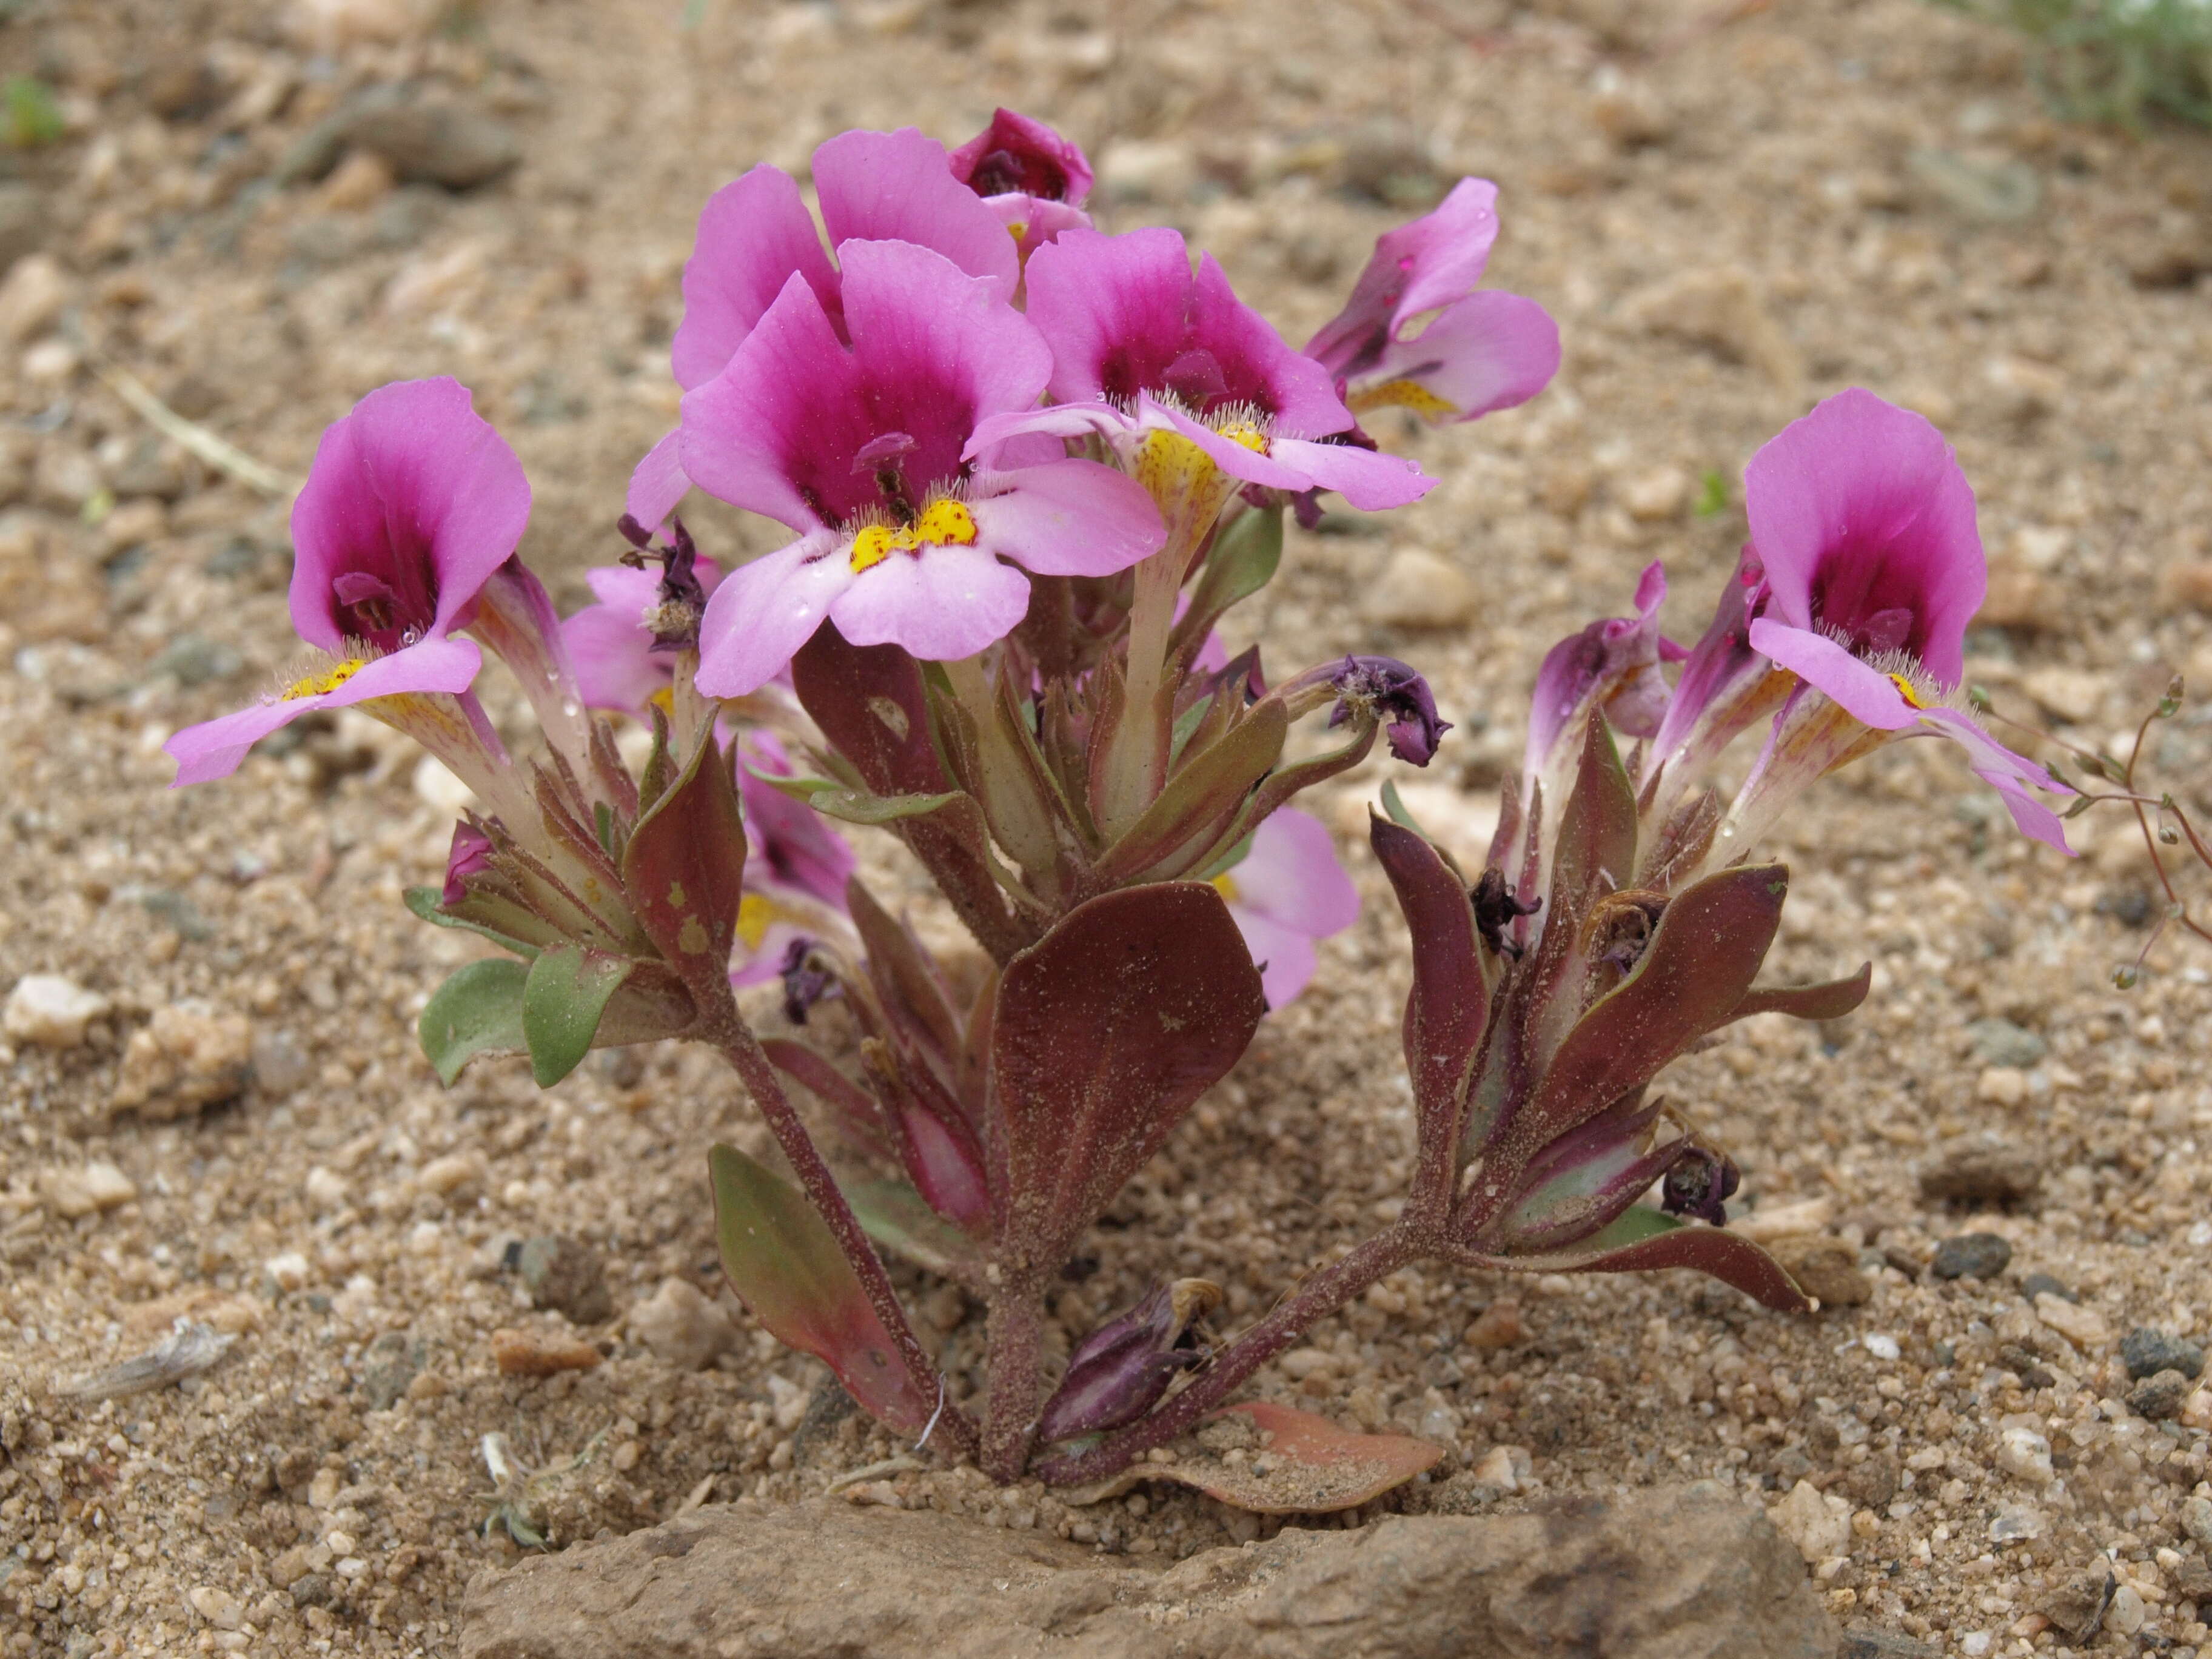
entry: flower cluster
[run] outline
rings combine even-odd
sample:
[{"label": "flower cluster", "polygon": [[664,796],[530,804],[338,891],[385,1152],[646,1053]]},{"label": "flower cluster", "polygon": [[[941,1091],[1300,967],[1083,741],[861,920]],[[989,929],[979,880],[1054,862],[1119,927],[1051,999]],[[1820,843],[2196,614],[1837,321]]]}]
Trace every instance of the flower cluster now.
[{"label": "flower cluster", "polygon": [[[586,573],[592,602],[563,619],[518,554],[532,500],[517,459],[450,380],[384,386],[329,429],[295,508],[292,620],[308,653],[261,702],[173,737],[179,784],[234,770],[255,741],[307,711],[351,706],[414,737],[474,792],[441,886],[409,894],[418,915],[496,944],[429,1000],[420,1036],[445,1079],[479,1055],[518,1052],[550,1084],[595,1047],[678,1036],[714,1046],[743,1077],[789,1174],[721,1146],[709,1159],[726,1268],[763,1325],[826,1362],[883,1423],[977,1456],[996,1478],[1095,1479],[1189,1426],[1315,1320],[1413,1260],[1525,1273],[1698,1266],[1778,1308],[1806,1305],[1787,1273],[1726,1227],[1734,1164],[1650,1087],[1666,1063],[1726,1023],[1761,1010],[1832,1018],[1856,1005],[1868,981],[1755,989],[1788,884],[1756,846],[1809,783],[1893,739],[1948,738],[2031,835],[2063,848],[2053,777],[1991,738],[1961,699],[1962,639],[1984,582],[1972,491],[1927,423],[1859,391],[1830,398],[1762,448],[1746,472],[1751,541],[1705,635],[1685,649],[1660,633],[1664,573],[1646,571],[1631,617],[1593,622],[1543,660],[1523,764],[1484,869],[1459,870],[1386,793],[1370,837],[1413,937],[1414,987],[1404,1026],[1420,1152],[1402,1214],[1225,1344],[1212,1334],[1216,1287],[1185,1278],[1099,1327],[1050,1377],[1041,1328],[1047,1288],[1123,1184],[1317,969],[1317,941],[1352,924],[1359,902],[1323,824],[1291,803],[1373,752],[1425,766],[1451,727],[1413,666],[1346,653],[1270,680],[1256,647],[1231,658],[1216,626],[1277,574],[1286,516],[1406,506],[1435,482],[1358,425],[1375,409],[1465,421],[1534,397],[1559,364],[1557,329],[1534,301],[1478,286],[1498,228],[1494,186],[1464,179],[1432,213],[1382,236],[1340,313],[1297,350],[1171,229],[1102,232],[1084,210],[1091,170],[1075,145],[1005,110],[954,151],[915,131],[843,133],[813,155],[818,228],[793,178],[762,166],[714,195],[702,216],[672,354],[682,418],[632,475],[617,562]],[[990,1308],[984,1396],[961,1400],[915,1337],[877,1249],[962,1283]],[[836,823],[890,831],[921,864],[979,947],[975,961],[943,959],[871,893]],[[696,547],[678,512],[694,487],[787,528],[782,546],[728,569]],[[514,675],[543,729],[543,750],[511,754],[477,696],[486,651]],[[1765,720],[1765,747],[1729,799],[1712,782],[1723,750]],[[780,986],[783,1027],[757,1036],[735,993]]]}]

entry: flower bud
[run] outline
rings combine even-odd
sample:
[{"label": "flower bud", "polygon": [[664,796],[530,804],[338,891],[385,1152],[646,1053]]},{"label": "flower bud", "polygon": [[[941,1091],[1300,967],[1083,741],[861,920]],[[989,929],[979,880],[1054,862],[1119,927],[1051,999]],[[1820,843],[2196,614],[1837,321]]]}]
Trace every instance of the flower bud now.
[{"label": "flower bud", "polygon": [[1111,1430],[1140,1418],[1164,1393],[1176,1372],[1203,1363],[1206,1351],[1200,1346],[1194,1330],[1222,1300],[1220,1287],[1201,1279],[1184,1279],[1156,1288],[1130,1310],[1097,1328],[1077,1346],[1059,1389],[1047,1403],[1039,1419],[1039,1436],[1048,1443]]}]

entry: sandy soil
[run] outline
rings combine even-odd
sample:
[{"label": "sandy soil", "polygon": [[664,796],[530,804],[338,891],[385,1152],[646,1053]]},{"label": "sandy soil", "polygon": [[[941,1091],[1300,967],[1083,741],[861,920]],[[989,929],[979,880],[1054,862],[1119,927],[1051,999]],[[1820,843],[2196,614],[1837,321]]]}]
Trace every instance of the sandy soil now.
[{"label": "sandy soil", "polygon": [[[523,454],[538,491],[526,552],[568,599],[607,558],[626,471],[674,410],[665,356],[694,215],[708,191],[762,156],[793,167],[841,127],[910,124],[957,142],[1002,100],[1054,118],[1103,158],[1109,222],[1182,226],[1295,340],[1330,313],[1375,235],[1469,170],[1499,180],[1506,228],[1492,277],[1551,307],[1567,337],[1559,382],[1527,410],[1437,434],[1392,434],[1445,483],[1416,510],[1298,539],[1274,590],[1237,623],[1282,672],[1346,649],[1392,651],[1425,667],[1461,729],[1408,799],[1451,840],[1483,837],[1541,650],[1668,559],[1673,632],[1693,635],[1743,532],[1739,512],[1694,503],[1814,394],[1863,383],[1938,418],[1975,481],[1998,580],[1970,671],[2018,714],[2106,743],[2182,668],[2211,682],[2212,377],[2212,166],[2203,134],[2131,139],[2054,125],[2005,40],[1901,0],[1710,10],[1636,0],[1131,5],[878,0],[814,5],[671,0],[453,6],[442,33],[320,51],[266,6],[210,0],[31,0],[0,21],[0,58],[59,89],[68,137],[5,160],[0,239],[52,259],[0,301],[1,980],[64,974],[105,1001],[77,1046],[0,1048],[0,1653],[453,1652],[462,1587],[515,1554],[499,1507],[562,1543],[652,1522],[695,1502],[805,1492],[892,1452],[748,1322],[663,1286],[717,1287],[702,1153],[710,1137],[759,1138],[734,1083],[678,1050],[600,1057],[547,1095],[504,1065],[441,1091],[414,1046],[412,1014],[470,947],[405,915],[398,893],[439,869],[454,801],[377,726],[342,720],[190,794],[167,794],[164,735],[247,699],[289,657],[283,508],[161,441],[93,371],[109,361],[283,475],[301,475],[321,427],[387,377],[455,373]],[[1467,1470],[1522,1468],[1538,1492],[1711,1476],[1780,1510],[1838,1613],[1965,1655],[2069,1651],[2065,1585],[2106,1558],[2121,1583],[2096,1651],[2193,1653],[2212,1606],[2204,1395],[2134,1411],[2122,1335],[2212,1336],[2206,952],[2167,941],[2131,995],[2108,985],[2154,911],[2127,830],[2093,816],[2078,863],[2024,844],[1950,757],[1909,745],[1826,790],[1782,832],[1798,872],[1777,977],[1876,968],[1867,1007],[1826,1031],[1758,1023],[1669,1074],[1668,1092],[1736,1149],[1749,1225],[1826,1236],[1868,1300],[1787,1320],[1691,1277],[1526,1285],[1408,1272],[1322,1328],[1257,1386],[1356,1425],[1393,1424],[1451,1443],[1435,1483],[1385,1503],[1471,1502]],[[1394,1026],[1407,977],[1401,928],[1356,832],[1380,766],[1329,797],[1367,913],[1097,1233],[1097,1271],[1056,1302],[1074,1333],[1166,1273],[1218,1279],[1237,1321],[1391,1206],[1409,1147]],[[275,182],[292,145],[359,87],[429,75],[520,135],[524,159],[504,181],[454,195],[349,163],[323,184]],[[956,1472],[869,1480],[856,1492],[1172,1557],[1262,1524],[1167,1488],[1084,1511]],[[57,1388],[149,1347],[184,1313],[237,1336],[216,1367],[177,1387],[91,1405]],[[561,1235],[604,1261],[605,1307],[534,1310],[514,1247]],[[1921,1175],[1989,1140],[2033,1172],[2010,1207],[1927,1197]],[[495,1373],[494,1330],[590,1343],[603,1363],[541,1382]],[[2212,731],[2187,714],[2154,740],[2163,782],[2205,807]],[[1465,578],[1410,629],[1381,574],[1413,549]],[[981,1331],[957,1291],[908,1279],[928,1331],[972,1360]],[[1936,1245],[1977,1231],[2012,1246],[1997,1277],[1934,1278]],[[196,1077],[251,1054],[242,1097],[196,1109]],[[711,551],[760,550],[768,532],[701,512]],[[325,0],[314,14],[354,28],[407,6]],[[480,1443],[496,1432],[522,1467],[495,1496]],[[913,876],[879,855],[885,889],[918,904]]]}]

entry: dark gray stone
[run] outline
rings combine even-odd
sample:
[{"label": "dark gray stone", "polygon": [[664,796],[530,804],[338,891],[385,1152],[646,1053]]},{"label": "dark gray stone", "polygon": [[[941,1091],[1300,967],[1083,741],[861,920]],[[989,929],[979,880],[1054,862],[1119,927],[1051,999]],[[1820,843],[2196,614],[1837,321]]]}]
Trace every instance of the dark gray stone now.
[{"label": "dark gray stone", "polygon": [[2009,1263],[2013,1254],[2010,1243],[2001,1236],[1978,1231],[1947,1239],[1936,1249],[1929,1267],[1936,1277],[1949,1280],[1963,1278],[1989,1279],[1999,1275]]},{"label": "dark gray stone", "polygon": [[2190,1379],[2178,1370],[2165,1370],[2137,1383],[2126,1397],[2129,1408],[2138,1415],[2153,1421],[2164,1421],[2177,1417],[2193,1388]]},{"label": "dark gray stone", "polygon": [[1350,1532],[1287,1528],[1269,1541],[1209,1550],[1164,1569],[936,1512],[863,1509],[834,1499],[779,1507],[745,1501],[478,1577],[464,1605],[463,1659],[712,1659],[744,1651],[792,1659],[1513,1659],[1537,1654],[1637,1655],[1638,1659],[1832,1659],[1838,1639],[1792,1546],[1733,1492],[1706,1484],[1555,1502],[1513,1516],[1395,1516]]},{"label": "dark gray stone", "polygon": [[365,1364],[356,1389],[371,1410],[385,1410],[395,1404],[405,1393],[420,1370],[427,1351],[420,1340],[411,1344],[404,1332],[390,1332],[378,1337],[369,1346]]},{"label": "dark gray stone", "polygon": [[2148,1327],[2133,1328],[2121,1341],[2120,1354],[2131,1378],[2140,1381],[2170,1369],[2191,1380],[2201,1376],[2205,1364],[2205,1351],[2197,1344]]},{"label": "dark gray stone", "polygon": [[1939,1650],[1906,1636],[1863,1626],[1845,1632],[1835,1659],[1939,1659]]},{"label": "dark gray stone", "polygon": [[486,112],[460,91],[425,81],[366,88],[295,142],[279,163],[277,177],[286,183],[319,179],[328,173],[348,148],[361,148],[382,158],[402,183],[433,184],[459,192],[491,182],[513,168],[522,157],[521,144],[510,127]]},{"label": "dark gray stone", "polygon": [[2070,1303],[2079,1302],[2078,1294],[2063,1281],[2046,1273],[2039,1272],[2027,1275],[2021,1283],[2022,1298],[2032,1304],[2038,1296],[2049,1294]]}]

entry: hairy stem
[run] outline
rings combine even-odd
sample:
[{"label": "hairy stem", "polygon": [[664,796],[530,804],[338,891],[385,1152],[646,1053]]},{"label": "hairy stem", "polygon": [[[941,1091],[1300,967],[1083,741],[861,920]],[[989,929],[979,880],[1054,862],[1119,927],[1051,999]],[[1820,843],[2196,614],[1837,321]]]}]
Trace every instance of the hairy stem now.
[{"label": "hairy stem", "polygon": [[1009,1279],[990,1298],[987,1320],[988,1395],[980,1462],[986,1474],[1004,1485],[1019,1479],[1031,1449],[1042,1385],[1043,1285],[1033,1273]]},{"label": "hairy stem", "polygon": [[[742,1079],[798,1178],[807,1200],[830,1230],[896,1348],[917,1392],[924,1398],[943,1398],[943,1379],[914,1334],[884,1268],[784,1091],[771,1061],[737,1009],[725,981],[717,998],[695,984],[693,993],[706,1003],[706,1037]],[[938,1429],[961,1451],[974,1455],[981,1443],[975,1423],[958,1406],[946,1403]]]},{"label": "hairy stem", "polygon": [[1312,1324],[1339,1310],[1373,1283],[1433,1251],[1431,1240],[1401,1224],[1369,1239],[1338,1261],[1313,1273],[1262,1320],[1231,1342],[1195,1381],[1146,1417],[1108,1437],[1102,1444],[1079,1455],[1048,1462],[1036,1472],[1049,1484],[1081,1484],[1109,1477],[1147,1450],[1184,1434],[1267,1361],[1292,1345]]}]

